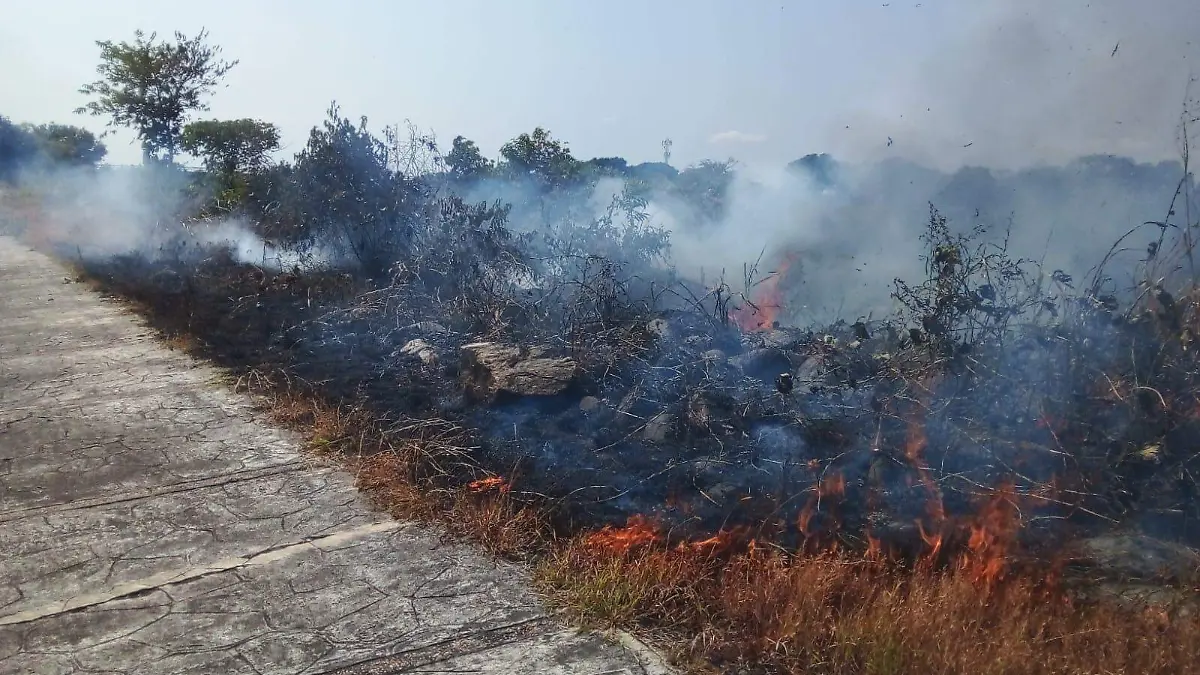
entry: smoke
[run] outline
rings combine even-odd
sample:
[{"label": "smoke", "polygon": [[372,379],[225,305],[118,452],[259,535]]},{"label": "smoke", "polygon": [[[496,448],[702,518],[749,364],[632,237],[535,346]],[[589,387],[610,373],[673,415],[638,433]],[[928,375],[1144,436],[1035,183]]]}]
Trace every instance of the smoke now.
[{"label": "smoke", "polygon": [[51,244],[70,257],[90,261],[102,261],[117,256],[139,256],[151,259],[195,259],[225,250],[236,261],[278,271],[303,263],[327,264],[333,257],[323,246],[301,252],[276,246],[257,235],[243,216],[220,217],[199,221],[183,218],[195,212],[208,193],[203,184],[185,170],[171,166],[104,167],[46,167],[23,172],[17,183],[22,194],[34,196],[36,208],[17,215],[11,198],[0,204],[8,220],[23,222],[25,236]]},{"label": "smoke", "polygon": [[728,190],[724,214],[716,223],[701,226],[687,206],[668,194],[656,194],[650,206],[651,222],[671,232],[671,260],[686,276],[713,281],[720,275],[737,290],[747,266],[758,262],[758,280],[789,262],[782,287],[786,289],[784,320],[800,324],[877,316],[895,309],[890,296],[896,278],[915,282],[925,275],[921,237],[929,220],[931,204],[950,219],[952,230],[963,233],[982,228],[977,241],[1006,246],[1011,257],[1028,259],[1030,269],[1040,268],[1047,274],[1059,269],[1079,281],[1088,278],[1112,245],[1131,229],[1137,230],[1104,271],[1119,283],[1133,283],[1132,276],[1161,230],[1144,222],[1166,220],[1178,225],[1187,213],[1200,213],[1188,188],[1167,214],[1184,172],[1180,162],[1140,164],[1120,157],[1082,157],[1065,165],[1009,171],[967,167],[948,173],[903,160],[840,166],[835,183],[827,186],[798,171],[739,170]]},{"label": "smoke", "polygon": [[1013,169],[1042,163],[1061,164],[1089,154],[1116,154],[1151,163],[1179,157],[1179,123],[1200,56],[1200,5],[1189,0],[1089,1],[986,0],[963,6],[963,15],[928,60],[915,63],[909,73],[870,95],[857,113],[842,118],[826,134],[832,145],[825,149],[858,161],[901,156],[950,171],[966,164]]},{"label": "smoke", "polygon": [[[1013,256],[1030,258],[1049,271],[1059,269],[1084,279],[1120,236],[1148,221],[1164,221],[1183,172],[1181,163],[1190,118],[1197,112],[1191,83],[1200,54],[1200,4],[1186,0],[1038,2],[1034,0],[987,0],[963,6],[936,48],[904,76],[856,101],[857,109],[816,135],[825,146],[810,148],[844,160],[838,183],[829,189],[793,172],[740,169],[729,191],[725,216],[715,227],[698,228],[688,208],[667,195],[656,195],[651,209],[657,223],[671,231],[673,260],[688,274],[724,272],[735,279],[765,251],[762,271],[777,268],[785,255],[801,259],[789,267],[789,319],[851,317],[888,311],[893,278],[918,279],[924,274],[920,240],[932,201],[959,232],[984,224],[994,242],[1006,241]],[[1126,281],[1160,232],[1152,227],[1136,233],[1107,271]],[[1177,201],[1172,224],[1180,225],[1190,205]]]}]

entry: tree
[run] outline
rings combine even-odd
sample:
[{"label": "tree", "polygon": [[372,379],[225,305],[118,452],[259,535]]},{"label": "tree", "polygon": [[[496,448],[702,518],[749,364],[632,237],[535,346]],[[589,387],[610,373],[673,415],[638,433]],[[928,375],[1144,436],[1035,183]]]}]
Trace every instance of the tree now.
[{"label": "tree", "polygon": [[36,139],[24,128],[12,122],[4,116],[0,116],[0,180],[11,180],[22,166],[33,158],[36,154]]},{"label": "tree", "polygon": [[407,249],[411,232],[409,218],[417,207],[418,195],[415,183],[410,183],[389,168],[389,152],[385,145],[368,131],[365,116],[357,126],[342,116],[336,103],[329,108],[327,119],[322,126],[313,128],[306,147],[297,155],[293,172],[294,190],[300,199],[299,210],[295,218],[304,236],[311,241],[322,239],[324,244],[343,247],[357,260],[368,275],[378,278],[384,277],[393,262]]},{"label": "tree", "polygon": [[583,170],[597,176],[610,176],[617,177],[627,175],[629,168],[628,161],[620,157],[598,157],[583,162]]},{"label": "tree", "polygon": [[277,127],[271,123],[252,119],[232,120],[206,120],[189,123],[183,129],[180,146],[185,151],[202,159],[208,171],[226,178],[239,174],[247,174],[260,171],[266,166],[269,154],[279,149],[280,135]]},{"label": "tree", "polygon": [[705,160],[680,172],[675,181],[676,189],[681,196],[696,208],[700,214],[710,219],[718,219],[724,215],[725,198],[734,177],[735,161],[731,159],[723,162]]},{"label": "tree", "polygon": [[787,166],[788,170],[794,173],[806,176],[815,182],[819,187],[831,187],[836,181],[838,166],[836,160],[828,154],[822,153],[818,154],[809,154],[791,162]]},{"label": "tree", "polygon": [[90,131],[78,126],[50,123],[26,128],[36,142],[38,149],[44,158],[51,163],[80,166],[97,166],[107,154],[107,147]]},{"label": "tree", "polygon": [[560,187],[572,181],[578,176],[580,163],[571,154],[568,145],[553,138],[548,131],[538,126],[532,133],[524,133],[502,146],[500,153],[505,160],[508,171],[515,177],[532,177],[539,180],[546,187]]},{"label": "tree", "polygon": [[492,171],[493,165],[488,159],[484,157],[475,143],[460,135],[453,139],[451,150],[446,154],[445,162],[450,179],[459,183],[468,183],[486,176]]},{"label": "tree", "polygon": [[101,78],[80,88],[79,92],[95,98],[75,112],[109,117],[108,127],[126,126],[133,129],[142,145],[144,161],[155,161],[162,152],[168,162],[173,161],[180,142],[183,127],[190,112],[208,110],[204,98],[212,92],[237,61],[227,62],[218,59],[220,48],[206,45],[207,31],[202,30],[194,38],[187,38],[183,33],[175,32],[175,42],[158,41],[156,32],[147,36],[140,30],[135,33],[135,42],[96,41],[101,50],[100,63],[96,69]]}]

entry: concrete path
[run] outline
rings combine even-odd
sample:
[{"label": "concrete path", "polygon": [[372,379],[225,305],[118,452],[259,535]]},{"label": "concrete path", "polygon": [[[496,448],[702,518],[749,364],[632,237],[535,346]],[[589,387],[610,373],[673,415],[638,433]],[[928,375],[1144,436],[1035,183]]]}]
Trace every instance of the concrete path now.
[{"label": "concrete path", "polygon": [[566,628],[549,618],[527,587],[520,567],[498,564],[470,546],[444,543],[432,532],[372,513],[343,472],[303,457],[294,437],[256,420],[249,402],[216,382],[217,371],[161,346],[129,313],[66,279],[64,269],[8,238],[0,237],[0,673],[199,673],[212,674],[464,672],[612,674],[662,671],[648,656]]}]

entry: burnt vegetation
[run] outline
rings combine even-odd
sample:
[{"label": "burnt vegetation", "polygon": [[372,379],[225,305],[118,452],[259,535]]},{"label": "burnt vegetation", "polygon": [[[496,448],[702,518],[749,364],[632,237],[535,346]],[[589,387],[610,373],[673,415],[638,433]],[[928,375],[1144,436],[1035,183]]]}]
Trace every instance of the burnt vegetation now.
[{"label": "burnt vegetation", "polygon": [[[893,315],[790,327],[785,297],[806,275],[804,250],[771,251],[733,276],[696,280],[671,267],[670,236],[650,217],[649,200],[665,194],[688,205],[690,233],[718,226],[735,166],[713,161],[679,171],[665,162],[633,165],[620,158],[579,159],[543,128],[513,139],[493,162],[461,136],[444,155],[432,134],[397,126],[378,136],[333,106],[292,162],[262,161],[279,137],[267,124],[177,126],[188,147],[209,149],[203,172],[159,161],[139,169],[73,167],[69,182],[14,168],[35,154],[31,130],[0,124],[0,158],[8,224],[55,252],[103,290],[133,302],[157,328],[228,368],[242,386],[271,397],[280,417],[309,426],[316,446],[358,465],[364,486],[405,515],[442,515],[504,554],[539,554],[542,588],[587,619],[671,633],[672,622],[695,639],[681,651],[698,664],[811,672],[1182,672],[1193,667],[1200,631],[1194,619],[1200,423],[1199,303],[1193,266],[1192,180],[1185,161],[1165,218],[1139,224],[1089,271],[1052,270],[1009,249],[1007,231],[949,218],[933,206],[911,236],[923,238],[923,278],[895,280]],[[116,252],[94,228],[111,214],[55,209],[65,191],[104,188],[106,175],[135,171],[171,209],[138,214],[136,243]],[[792,164],[822,186],[838,184],[837,163],[818,154]],[[1121,257],[1136,241],[1137,261],[1114,271]],[[255,139],[228,138],[245,126]],[[951,206],[972,209],[971,194]]]}]

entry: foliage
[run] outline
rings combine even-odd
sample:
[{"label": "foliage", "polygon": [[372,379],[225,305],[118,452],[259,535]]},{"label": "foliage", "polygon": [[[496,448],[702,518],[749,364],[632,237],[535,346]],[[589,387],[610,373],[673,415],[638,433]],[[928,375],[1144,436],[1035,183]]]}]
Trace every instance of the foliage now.
[{"label": "foliage", "polygon": [[680,172],[674,183],[674,191],[686,201],[694,205],[701,217],[710,220],[718,220],[724,215],[725,200],[729,187],[733,181],[735,162],[731,159],[722,162],[705,160]]},{"label": "foliage", "polygon": [[64,124],[18,125],[0,115],[0,180],[10,180],[15,176],[18,169],[36,166],[96,166],[107,153],[107,149],[93,133],[83,128]]},{"label": "foliage", "polygon": [[97,166],[107,154],[107,147],[90,131],[78,126],[51,123],[27,127],[29,133],[33,136],[42,155],[52,163],[81,166]]},{"label": "foliage", "polygon": [[436,200],[427,217],[416,221],[411,252],[394,267],[393,280],[419,286],[425,299],[440,299],[438,313],[449,323],[473,333],[488,334],[515,320],[518,309],[515,282],[530,279],[523,238],[514,235],[506,228],[510,207],[499,203],[468,204],[455,195]]},{"label": "foliage", "polygon": [[821,153],[819,154],[809,154],[788,164],[788,169],[793,172],[808,176],[818,185],[822,187],[829,187],[835,183],[838,166],[836,160],[828,154]]},{"label": "foliage", "polygon": [[108,127],[132,127],[142,144],[144,161],[158,159],[161,152],[167,161],[173,161],[179,145],[185,120],[190,112],[208,110],[204,98],[213,91],[237,61],[228,62],[218,59],[221,49],[206,44],[207,32],[203,30],[191,39],[176,31],[174,42],[158,41],[156,32],[146,35],[139,29],[133,42],[97,41],[101,54],[97,80],[80,88],[79,92],[94,98],[75,112],[109,117]]},{"label": "foliage", "polygon": [[[1030,269],[1031,261],[1014,258],[1008,253],[1005,243],[979,242],[986,231],[981,225],[966,234],[952,234],[946,218],[931,206],[927,230],[921,237],[926,246],[926,279],[918,285],[912,285],[900,279],[895,279],[893,296],[904,307],[904,319],[922,327],[909,330],[913,340],[927,344],[933,351],[945,355],[972,348],[985,341],[999,343],[1009,331],[1010,326],[1017,318],[1030,318],[1034,312],[1057,314],[1056,305],[1037,283]],[[1069,277],[1058,271],[1053,277],[1056,283],[1070,283]]]},{"label": "foliage", "polygon": [[630,168],[626,159],[619,157],[597,157],[581,163],[581,173],[585,176],[590,178],[603,177],[623,177],[628,175]]},{"label": "foliage", "polygon": [[435,174],[442,170],[444,159],[440,153],[436,136],[432,131],[421,131],[410,121],[406,120],[403,130],[399,125],[385,127],[383,131],[383,142],[387,151],[389,168],[402,175],[413,177]]},{"label": "foliage", "polygon": [[298,238],[313,242],[324,238],[328,244],[342,248],[372,277],[383,277],[409,244],[413,211],[418,209],[416,185],[389,168],[388,148],[368,131],[365,117],[356,125],[342,116],[335,102],[329,109],[324,124],[312,130],[306,147],[297,155],[292,178],[294,195],[297,199],[295,218]]},{"label": "foliage", "polygon": [[229,177],[239,173],[251,173],[259,171],[265,167],[268,155],[278,149],[280,142],[280,135],[277,127],[271,123],[250,119],[232,120],[206,120],[189,123],[183,129],[180,147],[187,152],[203,159],[205,167],[210,172]]},{"label": "foliage", "polygon": [[36,154],[36,139],[24,128],[12,122],[4,116],[0,116],[0,180],[10,180],[15,177],[18,169]]},{"label": "foliage", "polygon": [[567,144],[552,137],[546,129],[538,127],[531,133],[523,133],[502,146],[500,152],[505,161],[504,167],[508,175],[514,179],[531,178],[546,190],[564,187],[572,183],[579,175],[580,164],[571,154]]},{"label": "foliage", "polygon": [[451,150],[446,154],[445,161],[448,175],[452,181],[461,185],[466,185],[490,175],[494,168],[492,162],[484,157],[474,142],[460,135],[453,139]]}]

